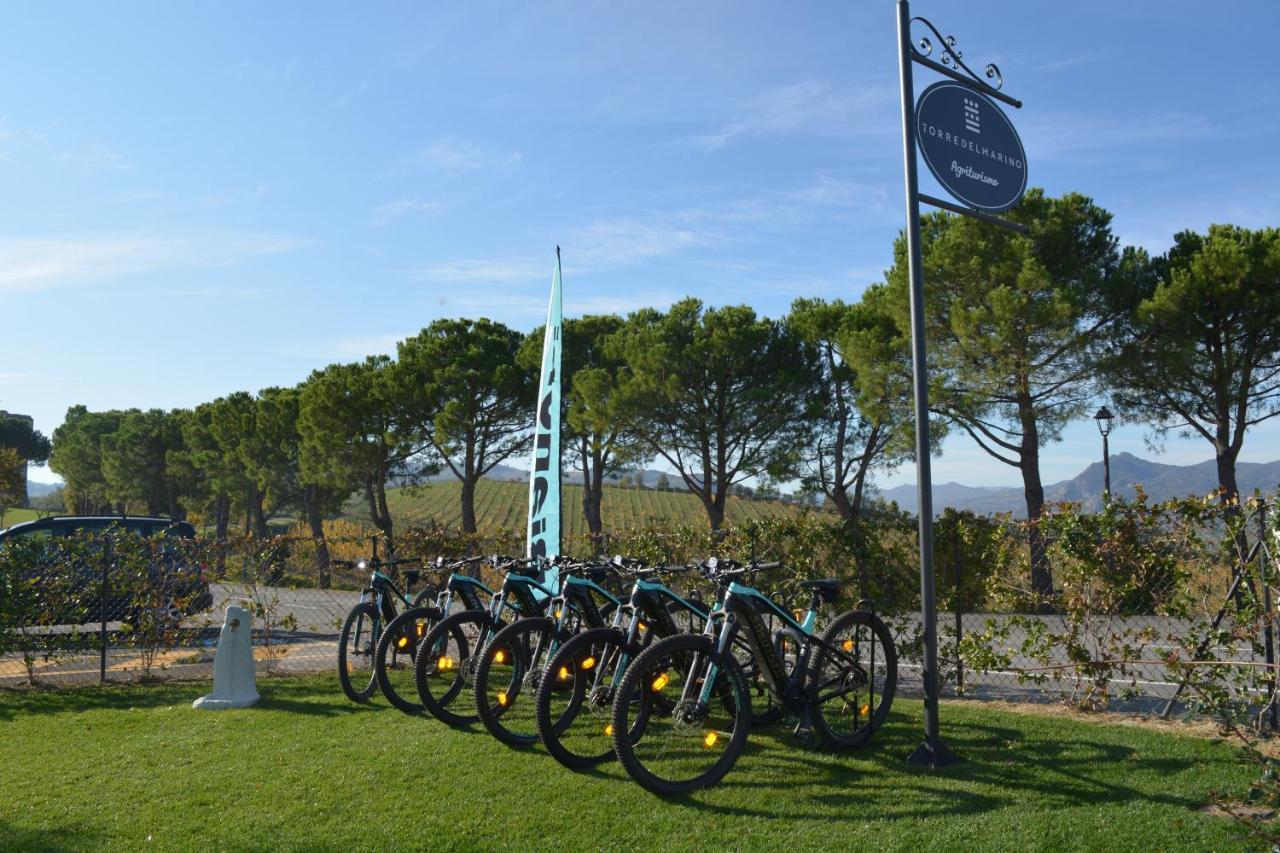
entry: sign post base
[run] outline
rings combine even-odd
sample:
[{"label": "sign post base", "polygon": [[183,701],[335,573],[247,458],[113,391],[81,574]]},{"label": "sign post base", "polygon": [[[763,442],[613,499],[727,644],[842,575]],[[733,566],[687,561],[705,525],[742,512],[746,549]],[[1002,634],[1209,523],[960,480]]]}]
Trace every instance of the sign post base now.
[{"label": "sign post base", "polygon": [[925,739],[907,759],[908,764],[936,769],[943,768],[960,763],[964,760],[953,752],[943,741],[939,740],[932,744]]}]

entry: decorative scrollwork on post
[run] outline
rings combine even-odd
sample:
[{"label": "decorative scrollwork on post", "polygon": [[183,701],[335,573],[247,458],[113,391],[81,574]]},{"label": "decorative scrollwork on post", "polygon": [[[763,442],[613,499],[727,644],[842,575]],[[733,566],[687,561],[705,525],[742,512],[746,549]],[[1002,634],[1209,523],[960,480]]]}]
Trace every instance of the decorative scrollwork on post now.
[{"label": "decorative scrollwork on post", "polygon": [[[997,91],[1001,89],[1003,82],[1002,74],[996,64],[988,63],[984,68],[986,80],[984,80],[963,61],[963,53],[956,48],[957,41],[954,36],[943,36],[933,24],[925,18],[918,16],[911,18],[911,23],[920,22],[932,33],[940,48],[939,62],[944,66],[965,73],[974,80]],[[923,36],[912,44],[912,51],[923,58],[931,56],[935,43],[927,36]]]}]

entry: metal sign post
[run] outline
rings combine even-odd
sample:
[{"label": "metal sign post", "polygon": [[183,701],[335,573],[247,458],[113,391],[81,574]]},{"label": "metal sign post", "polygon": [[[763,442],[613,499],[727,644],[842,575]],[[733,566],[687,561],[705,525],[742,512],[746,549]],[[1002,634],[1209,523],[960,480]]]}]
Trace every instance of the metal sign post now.
[{"label": "metal sign post", "polygon": [[[937,621],[934,579],[928,388],[920,231],[920,202],[1025,233],[1026,227],[992,215],[1013,206],[1021,197],[1026,185],[1026,158],[1013,126],[989,97],[1020,108],[1020,102],[998,91],[1002,79],[995,65],[986,66],[986,77],[996,81],[996,88],[979,79],[962,60],[953,37],[944,37],[926,19],[910,17],[908,0],[897,0],[897,24],[903,143],[915,417],[922,617],[924,636],[923,676],[925,720],[925,740],[908,758],[909,763],[939,768],[960,760],[941,739],[939,731]],[[926,162],[935,177],[962,205],[919,194],[917,172],[918,129],[928,136]],[[921,98],[922,128],[917,128],[918,114],[912,75],[912,62],[921,64],[956,82],[932,85]],[[910,30],[913,20],[921,22],[939,40],[940,62],[930,58],[933,46],[929,38],[921,38],[920,51],[913,45]]]}]

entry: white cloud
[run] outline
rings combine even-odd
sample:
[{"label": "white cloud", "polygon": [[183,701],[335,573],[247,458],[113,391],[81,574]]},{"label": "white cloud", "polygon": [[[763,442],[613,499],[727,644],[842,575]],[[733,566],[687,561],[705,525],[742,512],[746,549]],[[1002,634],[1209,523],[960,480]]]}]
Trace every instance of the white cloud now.
[{"label": "white cloud", "polygon": [[1139,144],[1152,144],[1152,148],[1170,144],[1179,144],[1188,139],[1204,137],[1214,132],[1213,125],[1205,115],[1185,112],[1171,112],[1160,114],[1109,117],[1059,114],[1042,116],[1024,123],[1022,136],[1027,150],[1038,156],[1071,156],[1085,153],[1108,152]]},{"label": "white cloud", "polygon": [[647,220],[625,219],[597,221],[570,233],[568,244],[573,247],[570,265],[576,269],[593,271],[625,266],[647,259],[672,254],[707,241],[707,235],[698,229],[687,213],[674,217],[678,224],[665,222],[656,217]]},{"label": "white cloud", "polygon": [[56,153],[53,158],[57,162],[72,165],[85,172],[102,171],[129,171],[135,167],[123,155],[106,146],[94,144]]},{"label": "white cloud", "polygon": [[291,237],[259,234],[149,234],[143,233],[57,238],[0,237],[0,292],[36,291],[85,282],[164,270],[229,267],[262,256],[289,252],[303,245],[303,241]]},{"label": "white cloud", "polygon": [[435,202],[427,201],[416,198],[392,201],[374,208],[370,220],[377,225],[387,225],[410,214],[427,212],[438,209],[439,205]]},{"label": "white cloud", "polygon": [[1083,52],[1056,60],[1037,65],[1034,70],[1041,72],[1053,72],[1080,65],[1094,63],[1100,61],[1104,55],[1102,51],[1096,48],[1092,48]]},{"label": "white cloud", "polygon": [[708,152],[718,150],[736,138],[747,136],[786,134],[808,129],[858,133],[868,130],[892,129],[893,125],[878,115],[873,123],[868,121],[869,116],[893,101],[897,89],[883,84],[868,85],[852,91],[840,91],[821,81],[807,80],[793,84],[768,88],[742,106],[735,117],[721,125],[717,130],[694,137],[689,141],[696,147]]},{"label": "white cloud", "polygon": [[523,159],[522,154],[517,150],[505,150],[482,144],[459,139],[440,139],[424,145],[403,159],[401,165],[406,170],[425,170],[433,173],[454,176],[481,171],[508,170],[519,166]]},{"label": "white cloud", "polygon": [[296,57],[279,62],[266,63],[248,59],[243,59],[227,67],[224,71],[224,76],[234,80],[252,82],[275,82],[291,80],[295,75],[301,66],[301,62]]},{"label": "white cloud", "polygon": [[530,258],[492,259],[457,259],[426,265],[415,272],[419,277],[432,281],[450,283],[506,283],[526,281],[530,279],[549,275],[551,267],[548,260],[539,261]]}]

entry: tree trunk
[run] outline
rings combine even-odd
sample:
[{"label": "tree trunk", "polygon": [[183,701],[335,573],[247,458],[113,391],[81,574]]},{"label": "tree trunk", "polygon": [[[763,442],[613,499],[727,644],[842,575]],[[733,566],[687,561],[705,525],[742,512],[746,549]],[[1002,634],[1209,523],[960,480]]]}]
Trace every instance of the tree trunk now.
[{"label": "tree trunk", "polygon": [[1023,478],[1028,521],[1028,540],[1030,555],[1031,589],[1041,607],[1047,605],[1053,594],[1053,583],[1047,548],[1039,522],[1043,514],[1044,492],[1039,469],[1039,451],[1038,428],[1034,408],[1028,396],[1019,400],[1020,419],[1022,428],[1022,436],[1019,467]]},{"label": "tree trunk", "polygon": [[584,471],[584,487],[583,506],[584,518],[587,524],[594,552],[598,554],[603,553],[604,541],[601,509],[603,476],[603,461],[598,453],[593,453],[590,472]]},{"label": "tree trunk", "polygon": [[380,511],[383,522],[386,558],[393,561],[396,557],[396,547],[393,530],[393,520],[390,514],[386,498],[386,490],[385,485],[386,479],[384,474],[378,485],[377,493]]},{"label": "tree trunk", "polygon": [[269,535],[264,509],[265,493],[254,488],[251,506],[254,539],[261,541],[267,539]]},{"label": "tree trunk", "polygon": [[1220,498],[1224,505],[1230,507],[1234,506],[1239,495],[1236,471],[1236,461],[1237,453],[1229,447],[1224,447],[1220,444],[1215,447],[1216,453],[1216,461]]},{"label": "tree trunk", "polygon": [[[847,524],[855,518],[856,513],[847,493],[839,484],[835,483],[827,493],[841,520]],[[858,497],[860,498],[861,485],[859,483],[859,492]]]},{"label": "tree trunk", "polygon": [[461,482],[460,498],[462,527],[464,534],[474,534],[478,531],[474,505],[476,482],[469,477]]},{"label": "tree trunk", "polygon": [[723,485],[712,495],[703,495],[703,502],[707,512],[710,528],[716,540],[720,541],[726,532],[722,530],[725,512],[725,502],[727,487]]},{"label": "tree trunk", "polygon": [[331,560],[323,525],[323,520],[319,510],[317,487],[313,486],[308,486],[303,489],[302,496],[307,519],[316,548],[317,568],[317,586],[321,589],[328,589],[331,584]]},{"label": "tree trunk", "polygon": [[215,534],[216,546],[215,553],[217,573],[220,578],[225,575],[226,568],[227,542],[229,530],[231,505],[230,497],[225,494],[220,494],[215,498],[213,510],[215,521]]}]

